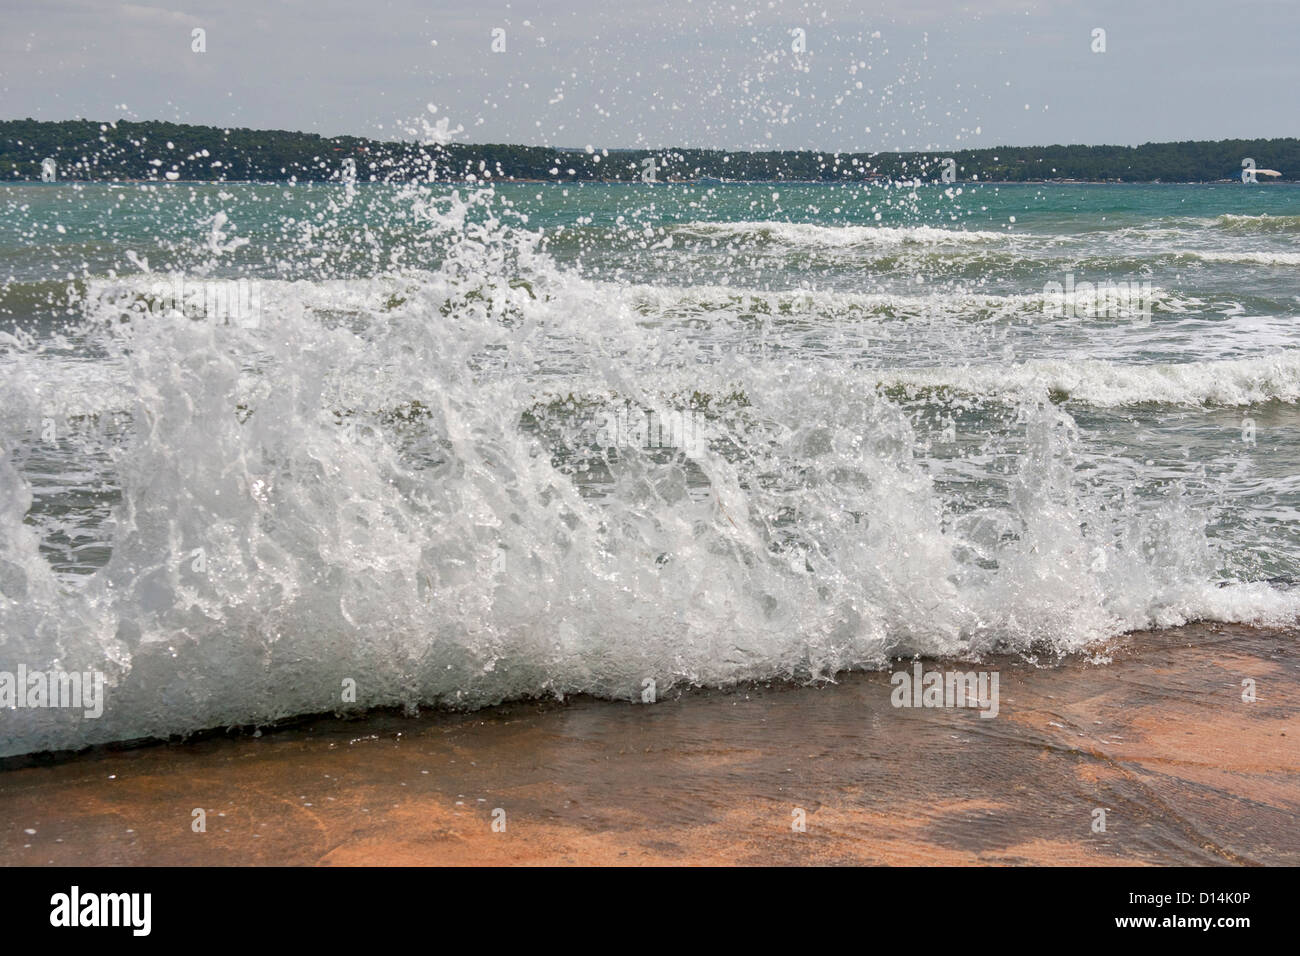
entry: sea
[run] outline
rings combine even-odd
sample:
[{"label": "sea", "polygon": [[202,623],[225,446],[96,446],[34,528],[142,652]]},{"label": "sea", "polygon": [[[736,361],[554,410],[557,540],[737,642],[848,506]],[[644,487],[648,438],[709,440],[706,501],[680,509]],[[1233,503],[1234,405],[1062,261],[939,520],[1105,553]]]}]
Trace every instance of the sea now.
[{"label": "sea", "polygon": [[[1300,603],[1300,187],[1286,184],[712,183],[494,183],[17,183],[0,185],[0,756],[277,723],[304,714],[484,707],[508,700],[589,695],[643,705],[694,688],[776,681],[816,683],[918,657],[972,661],[1008,654],[1047,667],[1080,655],[1102,668],[1118,635],[1200,621],[1293,624]],[[73,698],[70,674],[102,687],[102,713]]]}]

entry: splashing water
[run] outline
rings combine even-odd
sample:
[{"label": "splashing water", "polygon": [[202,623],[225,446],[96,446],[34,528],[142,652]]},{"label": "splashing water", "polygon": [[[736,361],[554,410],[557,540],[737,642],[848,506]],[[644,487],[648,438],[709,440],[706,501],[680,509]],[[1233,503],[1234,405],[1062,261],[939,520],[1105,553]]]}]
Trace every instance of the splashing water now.
[{"label": "splashing water", "polygon": [[[1270,484],[1274,514],[1246,523],[1243,501],[1271,475],[1212,449],[1250,403],[1265,403],[1290,428],[1300,375],[1293,351],[1227,355],[1210,347],[1153,376],[1135,361],[1169,359],[1150,331],[1047,320],[1024,263],[1056,276],[1053,248],[1085,240],[981,229],[958,232],[909,219],[883,224],[753,222],[753,191],[715,198],[716,221],[688,208],[700,195],[588,192],[578,216],[557,187],[348,186],[288,189],[225,185],[188,192],[59,187],[70,211],[116,207],[148,223],[76,275],[62,303],[22,242],[13,245],[4,302],[36,323],[0,335],[0,668],[103,670],[109,681],[104,717],[21,707],[0,717],[0,755],[178,732],[340,709],[344,682],[355,681],[357,706],[482,705],[520,696],[585,693],[636,700],[647,678],[665,688],[774,678],[821,679],[903,655],[1056,654],[1090,648],[1121,631],[1197,619],[1292,620],[1300,600],[1262,579],[1300,570],[1299,551],[1283,532],[1298,489]],[[158,295],[182,273],[190,285],[256,276],[256,321],[202,321]],[[1154,329],[1172,334],[1206,310],[1169,274]],[[1177,264],[1178,229],[1173,239],[1142,237],[1108,255]],[[1286,230],[1250,230],[1228,217],[1224,231],[1254,241],[1292,241]],[[654,422],[689,422],[699,441],[657,440]],[[1222,328],[1207,323],[1182,341],[1210,341]],[[1072,263],[1103,255],[1097,244],[1069,251]],[[606,205],[636,203],[622,222]],[[972,260],[990,281],[966,283]],[[946,277],[919,291],[918,272]],[[56,322],[63,306],[85,318]]]}]

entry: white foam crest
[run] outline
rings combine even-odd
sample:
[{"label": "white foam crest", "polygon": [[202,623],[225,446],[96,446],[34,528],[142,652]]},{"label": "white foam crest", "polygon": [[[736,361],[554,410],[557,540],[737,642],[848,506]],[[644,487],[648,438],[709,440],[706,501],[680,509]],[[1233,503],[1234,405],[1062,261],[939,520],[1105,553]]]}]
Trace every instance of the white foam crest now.
[{"label": "white foam crest", "polygon": [[707,238],[764,240],[793,246],[827,247],[930,245],[1006,241],[1011,234],[990,231],[946,229],[929,226],[829,226],[816,224],[778,221],[732,221],[726,222],[698,221],[675,226],[670,230],[676,234],[692,235]]},{"label": "white foam crest", "polygon": [[1013,365],[991,365],[891,371],[877,380],[880,385],[910,389],[943,387],[982,395],[1016,397],[1055,394],[1067,396],[1070,401],[1105,407],[1147,403],[1240,406],[1275,400],[1289,402],[1300,401],[1300,350],[1289,350],[1258,358],[1179,363],[1131,364],[1089,360],[1036,360]]},{"label": "white foam crest", "polygon": [[601,283],[605,297],[622,300],[638,311],[657,313],[722,310],[828,314],[859,312],[886,312],[904,317],[959,316],[989,312],[995,316],[1033,314],[1034,319],[1074,318],[1063,314],[1072,311],[1082,318],[1092,310],[1100,312],[1109,303],[1121,309],[1135,309],[1144,303],[1172,312],[1186,311],[1200,300],[1180,299],[1167,289],[1155,285],[1126,294],[1127,284],[1108,300],[1104,292],[1081,290],[1002,294],[960,289],[917,294],[842,292],[832,289],[795,288],[763,289],[748,287],[695,285],[689,286]]},{"label": "white foam crest", "polygon": [[1261,233],[1300,232],[1300,215],[1240,214],[1223,214],[1212,220],[1214,224],[1227,231],[1239,233]]},{"label": "white foam crest", "polygon": [[1185,250],[1176,253],[1180,256],[1193,258],[1208,262],[1219,262],[1270,265],[1300,265],[1300,252],[1250,251],[1243,250],[1221,251]]}]

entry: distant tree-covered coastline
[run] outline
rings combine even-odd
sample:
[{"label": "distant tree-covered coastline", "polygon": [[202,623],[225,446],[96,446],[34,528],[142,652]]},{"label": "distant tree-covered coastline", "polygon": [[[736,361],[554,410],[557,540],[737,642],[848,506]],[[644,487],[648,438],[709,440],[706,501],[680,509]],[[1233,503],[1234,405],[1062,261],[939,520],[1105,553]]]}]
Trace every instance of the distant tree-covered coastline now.
[{"label": "distant tree-covered coastline", "polygon": [[0,121],[0,181],[40,180],[43,160],[54,159],[59,180],[157,180],[338,182],[353,163],[358,181],[465,180],[519,181],[641,181],[649,169],[659,182],[700,180],[840,182],[870,180],[943,180],[945,170],[959,181],[1205,182],[1240,179],[1243,160],[1252,159],[1258,169],[1278,171],[1281,177],[1258,175],[1259,182],[1300,180],[1300,138],[1151,143],[1138,146],[1085,146],[1007,147],[939,152],[838,153],[823,151],[738,151],[703,149],[569,149],[491,144],[454,144],[435,146],[343,136],[327,138],[310,133],[201,126],[159,122],[36,121],[28,119]]}]

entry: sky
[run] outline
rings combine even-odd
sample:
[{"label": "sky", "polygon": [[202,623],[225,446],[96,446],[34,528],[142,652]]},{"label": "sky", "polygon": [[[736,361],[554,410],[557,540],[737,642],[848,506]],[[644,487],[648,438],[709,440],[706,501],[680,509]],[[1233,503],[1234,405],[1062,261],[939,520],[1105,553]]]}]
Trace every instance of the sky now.
[{"label": "sky", "polygon": [[441,119],[460,141],[572,147],[709,147],[725,149],[916,150],[1008,145],[1125,144],[1184,140],[1300,136],[1300,3],[1295,0],[983,0],[904,0],[891,3],[789,0],[364,0],[0,0],[0,119],[157,120],[419,140]]}]

